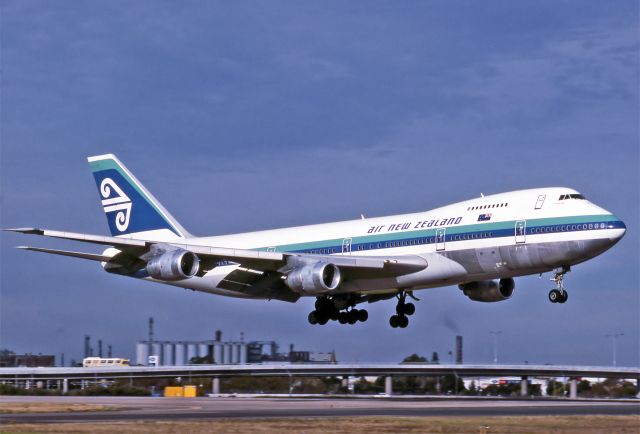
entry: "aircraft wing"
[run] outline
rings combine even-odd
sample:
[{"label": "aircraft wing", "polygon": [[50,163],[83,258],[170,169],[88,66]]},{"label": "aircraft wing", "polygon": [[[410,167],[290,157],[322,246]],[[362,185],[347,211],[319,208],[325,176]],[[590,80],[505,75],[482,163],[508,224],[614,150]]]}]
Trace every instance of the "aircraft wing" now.
[{"label": "aircraft wing", "polygon": [[247,269],[263,272],[271,272],[286,273],[302,262],[329,262],[339,266],[347,278],[370,277],[392,277],[419,271],[427,267],[427,260],[418,256],[381,257],[369,256],[338,256],[280,252],[270,252],[197,245],[180,242],[182,239],[171,242],[163,242],[58,231],[34,228],[14,228],[7,231],[51,237],[114,247],[123,252],[106,261],[105,256],[86,253],[20,246],[24,249],[95,260],[104,262],[127,263],[135,263],[139,265],[139,261],[144,261],[153,246],[177,247],[190,251],[197,255],[201,261],[203,274],[217,266],[231,262],[238,264]]}]

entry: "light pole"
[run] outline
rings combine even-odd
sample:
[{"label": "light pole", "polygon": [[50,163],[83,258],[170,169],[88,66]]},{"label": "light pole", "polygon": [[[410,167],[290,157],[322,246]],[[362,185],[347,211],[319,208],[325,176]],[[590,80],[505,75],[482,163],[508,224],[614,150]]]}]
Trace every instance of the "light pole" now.
[{"label": "light pole", "polygon": [[498,331],[490,331],[490,334],[493,335],[494,341],[494,364],[498,364],[498,338],[497,340],[498,335],[502,333],[501,329]]},{"label": "light pole", "polygon": [[617,366],[617,338],[624,335],[624,333],[613,333],[605,335],[607,337],[611,337],[612,341],[612,357],[613,367]]}]

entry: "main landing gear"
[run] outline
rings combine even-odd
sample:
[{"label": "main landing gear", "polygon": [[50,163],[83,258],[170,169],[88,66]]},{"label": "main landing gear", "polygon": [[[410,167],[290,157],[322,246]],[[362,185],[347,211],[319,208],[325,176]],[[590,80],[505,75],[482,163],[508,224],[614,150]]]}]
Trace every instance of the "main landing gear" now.
[{"label": "main landing gear", "polygon": [[556,283],[556,287],[549,292],[548,297],[551,303],[565,303],[568,299],[568,292],[564,288],[563,283],[563,279],[565,274],[570,271],[570,267],[562,267],[562,269],[555,272],[554,276],[551,280]]},{"label": "main landing gear", "polygon": [[368,318],[368,312],[364,309],[355,309],[355,302],[352,300],[335,299],[326,296],[322,297],[317,297],[315,304],[315,310],[309,313],[307,321],[311,324],[318,324],[323,325],[330,321],[337,321],[341,324],[354,324],[359,321],[364,323]]},{"label": "main landing gear", "polygon": [[[409,322],[407,318],[415,313],[415,305],[412,303],[406,303],[406,299],[407,293],[402,290],[398,292],[397,298],[398,300],[396,308],[396,315],[390,316],[389,323],[392,328],[406,328]],[[410,296],[415,299],[411,294]]]}]

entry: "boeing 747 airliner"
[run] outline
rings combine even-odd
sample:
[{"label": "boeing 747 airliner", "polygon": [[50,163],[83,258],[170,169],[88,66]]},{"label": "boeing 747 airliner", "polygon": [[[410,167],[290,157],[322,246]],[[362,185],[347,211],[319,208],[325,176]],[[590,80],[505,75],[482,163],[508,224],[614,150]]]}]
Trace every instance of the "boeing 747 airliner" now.
[{"label": "boeing 747 airliner", "polygon": [[95,179],[112,236],[103,236],[30,228],[8,229],[19,233],[40,235],[108,246],[101,254],[22,246],[18,248],[99,261],[107,272],[225,296],[295,302],[302,296],[316,297],[315,308],[308,316],[310,324],[325,324],[331,320],[352,324],[367,320],[368,312],[357,305],[396,298],[396,313],[389,320],[390,326],[405,328],[416,306],[408,301],[418,289],[455,285],[472,301],[495,302],[509,299],[514,292],[516,276],[552,272],[555,286],[547,296],[552,303],[566,303],[568,294],[563,285],[563,276],[575,265],[601,254],[619,241],[627,230],[624,223],[613,214],[589,201],[574,189],[561,187],[539,188],[485,196],[418,213],[220,236],[196,237],[187,232],[115,156],[110,154],[88,158]]}]

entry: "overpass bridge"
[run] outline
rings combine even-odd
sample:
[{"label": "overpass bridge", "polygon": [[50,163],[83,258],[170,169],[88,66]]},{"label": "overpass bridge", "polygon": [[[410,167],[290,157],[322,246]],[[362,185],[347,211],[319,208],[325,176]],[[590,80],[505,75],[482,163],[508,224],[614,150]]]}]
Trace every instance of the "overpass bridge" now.
[{"label": "overpass bridge", "polygon": [[112,379],[167,378],[181,377],[186,378],[209,377],[213,378],[212,393],[220,394],[220,377],[253,376],[317,377],[332,376],[385,376],[385,394],[392,395],[392,376],[430,376],[453,375],[460,377],[493,377],[514,376],[521,377],[521,396],[527,396],[527,379],[534,378],[568,377],[570,381],[570,398],[577,398],[577,379],[583,377],[608,378],[635,380],[640,391],[640,367],[613,367],[566,365],[505,365],[404,363],[369,363],[301,364],[284,363],[280,364],[193,365],[152,367],[142,366],[87,368],[82,367],[66,368],[0,368],[0,383],[32,384],[38,381],[55,381],[65,394],[68,390],[68,380],[77,380],[98,381],[104,379]]}]

